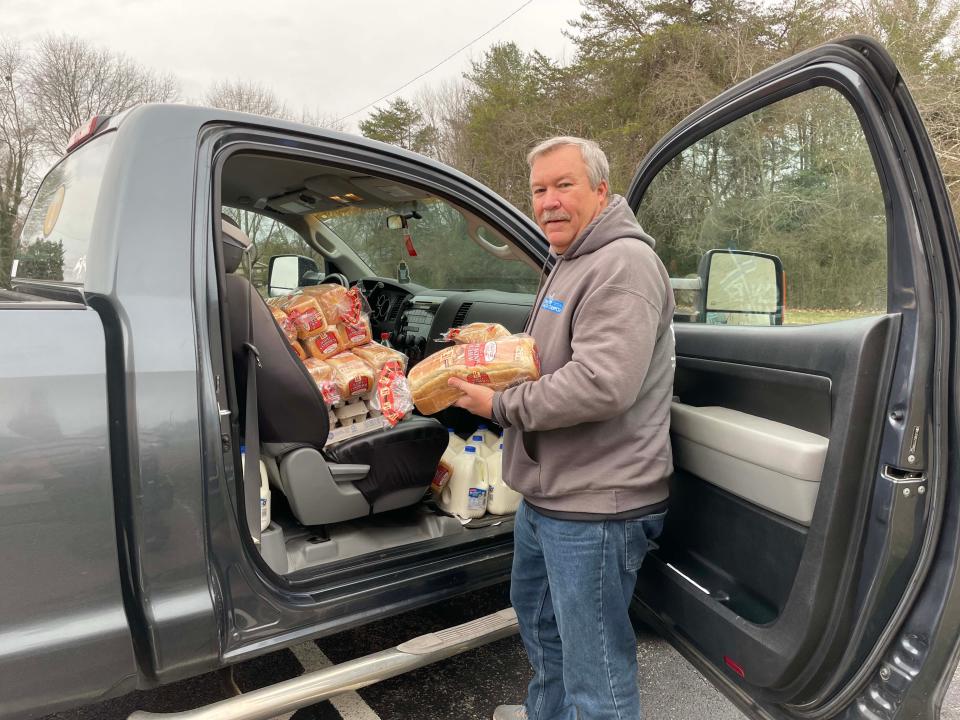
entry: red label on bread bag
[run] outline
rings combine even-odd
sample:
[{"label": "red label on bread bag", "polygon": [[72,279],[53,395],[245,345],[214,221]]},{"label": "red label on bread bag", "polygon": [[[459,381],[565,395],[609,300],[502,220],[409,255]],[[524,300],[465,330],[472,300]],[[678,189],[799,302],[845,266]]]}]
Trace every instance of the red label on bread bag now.
[{"label": "red label on bread bag", "polygon": [[369,384],[369,378],[365,376],[359,376],[361,377],[356,377],[350,380],[348,387],[351,395],[355,395],[363,393],[370,389]]},{"label": "red label on bread bag", "polygon": [[358,287],[355,287],[346,292],[346,299],[348,303],[348,308],[341,311],[341,318],[345,324],[355,324],[360,323],[363,310],[361,295]]},{"label": "red label on bread bag", "polygon": [[466,381],[472,384],[486,385],[491,383],[489,374],[475,371],[468,374],[465,378]]},{"label": "red label on bread bag", "polygon": [[464,361],[466,366],[473,367],[479,364],[483,364],[483,345],[479,343],[472,343],[464,346]]},{"label": "red label on bread bag", "polygon": [[329,354],[339,346],[339,341],[335,332],[329,331],[315,338],[315,346],[324,354]]},{"label": "red label on bread bag", "polygon": [[344,326],[349,342],[356,344],[360,344],[370,339],[367,331],[367,327],[362,323],[356,324],[344,323]]},{"label": "red label on bread bag", "polygon": [[326,321],[323,315],[315,309],[311,308],[297,315],[295,321],[299,328],[306,333],[310,332],[326,325]]},{"label": "red label on bread bag", "polygon": [[439,495],[447,484],[452,474],[451,467],[440,461],[431,484],[431,490],[437,495]]}]

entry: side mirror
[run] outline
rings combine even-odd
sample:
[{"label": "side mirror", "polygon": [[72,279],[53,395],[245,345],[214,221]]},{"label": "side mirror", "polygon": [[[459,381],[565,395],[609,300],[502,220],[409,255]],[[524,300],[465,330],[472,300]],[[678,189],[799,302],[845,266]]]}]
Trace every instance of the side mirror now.
[{"label": "side mirror", "polygon": [[270,258],[268,272],[268,297],[273,297],[291,294],[298,287],[306,285],[317,285],[321,276],[318,264],[312,258],[296,255],[278,255]]},{"label": "side mirror", "polygon": [[711,250],[702,257],[698,271],[701,286],[699,316],[707,324],[742,325],[783,325],[784,305],[784,274],[781,259],[774,255],[750,251],[732,250]]}]

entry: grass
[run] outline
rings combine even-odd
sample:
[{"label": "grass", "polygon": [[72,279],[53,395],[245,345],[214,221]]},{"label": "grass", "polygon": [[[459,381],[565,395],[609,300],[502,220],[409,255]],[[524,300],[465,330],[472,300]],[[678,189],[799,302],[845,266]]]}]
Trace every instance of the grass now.
[{"label": "grass", "polygon": [[800,325],[825,323],[883,314],[884,310],[878,309],[845,310],[833,309],[801,309],[788,307],[784,314],[784,325]]}]

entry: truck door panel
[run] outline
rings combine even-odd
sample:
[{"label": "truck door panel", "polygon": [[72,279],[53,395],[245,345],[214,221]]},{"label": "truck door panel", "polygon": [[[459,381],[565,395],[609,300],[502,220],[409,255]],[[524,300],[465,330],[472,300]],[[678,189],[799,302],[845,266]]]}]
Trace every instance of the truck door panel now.
[{"label": "truck door panel", "polygon": [[[721,667],[729,657],[755,686],[778,687],[790,678],[791,665],[810,650],[804,639],[819,637],[828,620],[841,565],[829,554],[849,543],[838,531],[852,528],[862,484],[862,470],[874,463],[877,410],[887,396],[899,322],[896,316],[886,315],[827,325],[752,329],[677,324],[676,404],[672,429],[676,467],[670,511],[660,546],[644,567],[638,591],[646,604],[670,615]],[[691,439],[703,438],[715,454],[705,463],[691,456]],[[695,425],[718,419],[726,424],[711,436]],[[831,527],[838,514],[851,518],[841,527]],[[723,440],[747,439],[750,443],[724,446]],[[730,472],[723,458],[729,459],[739,474]],[[815,478],[803,476],[815,464]],[[685,592],[696,584],[705,591]]]},{"label": "truck door panel", "polygon": [[[689,277],[691,260],[703,256],[702,240],[718,248],[778,254],[783,261],[786,322],[791,322],[790,298],[804,298],[792,320],[809,325],[750,327],[750,281],[728,285],[746,304],[690,318],[715,325],[676,322],[676,469],[666,527],[637,584],[638,609],[751,717],[933,717],[958,640],[934,629],[956,612],[955,500],[948,471],[949,371],[955,340],[951,323],[957,288],[957,236],[941,176],[915,106],[890,57],[870,39],[854,37],[804,52],[729,90],[685,119],[649,152],[627,196],[677,277]],[[905,647],[910,649],[909,678],[898,674]]]},{"label": "truck door panel", "polygon": [[17,718],[83,704],[133,689],[137,670],[121,586],[113,496],[107,401],[104,332],[97,313],[80,304],[0,302],[0,333],[5,347],[0,356],[0,539],[4,560],[4,590],[0,595],[0,688],[0,718]]}]

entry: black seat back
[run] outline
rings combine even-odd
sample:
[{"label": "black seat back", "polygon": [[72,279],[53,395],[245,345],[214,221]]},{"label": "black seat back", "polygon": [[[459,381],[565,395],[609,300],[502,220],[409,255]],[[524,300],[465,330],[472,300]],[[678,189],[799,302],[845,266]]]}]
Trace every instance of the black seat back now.
[{"label": "black seat back", "polygon": [[287,341],[263,299],[246,278],[234,272],[240,263],[235,249],[250,240],[226,220],[223,225],[224,235],[227,304],[230,321],[231,344],[237,382],[238,400],[244,418],[246,391],[247,353],[245,343],[249,341],[258,349],[261,367],[257,368],[257,399],[261,442],[303,444],[322,450],[329,434],[329,411],[314,381]]}]

